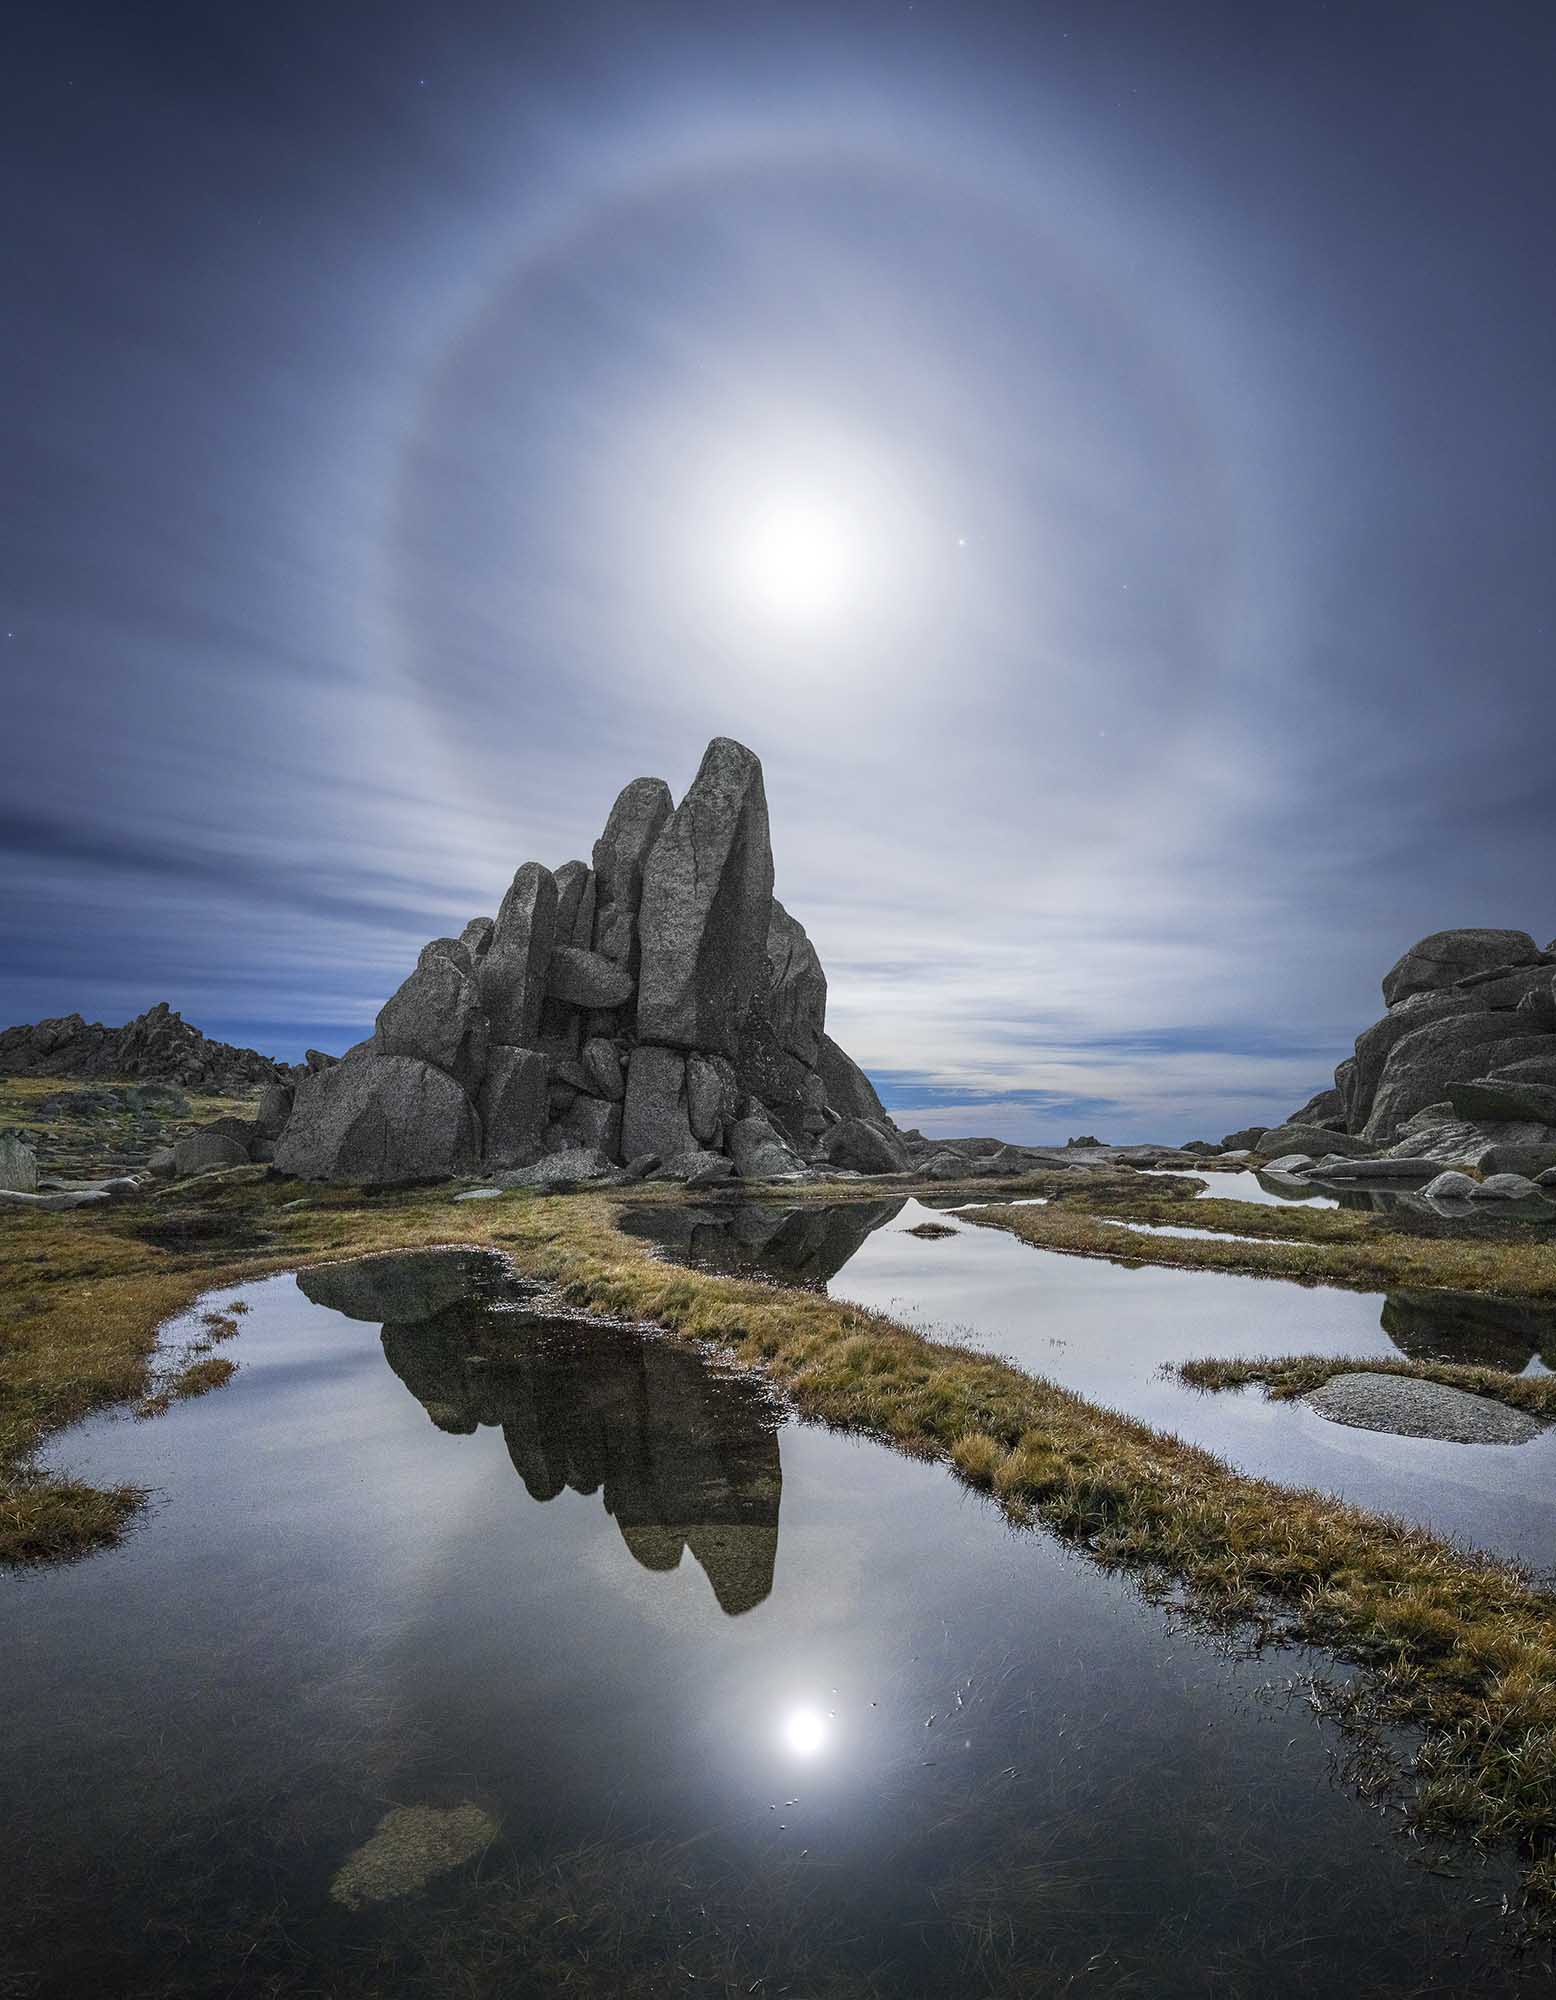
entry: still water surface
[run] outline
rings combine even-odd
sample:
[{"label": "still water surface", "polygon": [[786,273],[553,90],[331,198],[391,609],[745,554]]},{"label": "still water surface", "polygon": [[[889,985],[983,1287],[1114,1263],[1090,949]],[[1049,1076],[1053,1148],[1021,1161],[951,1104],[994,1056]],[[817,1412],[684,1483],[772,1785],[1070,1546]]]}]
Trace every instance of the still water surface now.
[{"label": "still water surface", "polygon": [[[57,1456],[87,1477],[153,1485],[154,1512],[121,1549],[5,1583],[5,1745],[0,1841],[6,1995],[534,1993],[560,1990],[546,1954],[571,1951],[589,1921],[559,1900],[586,1842],[614,1929],[569,1968],[579,1993],[1006,1994],[1236,1995],[1542,1993],[1548,1974],[1505,1956],[1497,1910],[1509,1876],[1462,1855],[1434,1874],[1339,1775],[1336,1738],[1291,1688],[1300,1656],[1231,1660],[1109,1574],[1040,1533],[1016,1532],[941,1469],[786,1418],[757,1383],[720,1374],[694,1352],[619,1327],[555,1319],[488,1258],[425,1254],[250,1284],[232,1384],[153,1423],[98,1419],[64,1439]],[[329,1897],[331,1877],[391,1808],[468,1802],[501,1825],[494,1847],[406,1900],[350,1913]],[[987,1231],[938,1245],[902,1237],[906,1208],[863,1239],[849,1295],[934,1302],[947,1249],[978,1279],[960,1313],[978,1320],[1002,1292],[981,1258],[1036,1255]]]}]

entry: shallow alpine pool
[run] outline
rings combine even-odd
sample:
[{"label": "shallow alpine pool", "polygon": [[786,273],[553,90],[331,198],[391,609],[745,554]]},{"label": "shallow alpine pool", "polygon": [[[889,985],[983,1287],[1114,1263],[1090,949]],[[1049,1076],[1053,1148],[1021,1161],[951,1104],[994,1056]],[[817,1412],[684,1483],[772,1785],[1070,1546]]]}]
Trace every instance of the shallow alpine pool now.
[{"label": "shallow alpine pool", "polygon": [[[1038,1532],[1018,1532],[941,1468],[790,1420],[756,1381],[723,1375],[694,1351],[618,1326],[558,1318],[490,1257],[424,1253],[250,1283],[231,1384],[150,1423],[102,1417],[62,1439],[54,1457],[87,1477],[152,1486],[150,1515],[120,1549],[5,1582],[4,1991],[23,1995],[800,1994],[1434,1995],[1547,1992],[1547,1972],[1505,1956],[1502,1868],[1458,1853],[1429,1868],[1346,1777],[1341,1741],[1302,1697],[1302,1656],[1228,1657],[1111,1574]],[[887,1228],[859,1290],[890,1289],[890,1259],[945,1253]]]}]

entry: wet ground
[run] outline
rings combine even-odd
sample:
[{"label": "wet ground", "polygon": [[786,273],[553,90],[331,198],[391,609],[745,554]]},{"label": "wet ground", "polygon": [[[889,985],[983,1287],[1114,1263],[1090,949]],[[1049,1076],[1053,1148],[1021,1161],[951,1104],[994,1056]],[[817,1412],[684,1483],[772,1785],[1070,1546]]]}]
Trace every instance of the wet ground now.
[{"label": "wet ground", "polygon": [[[787,1419],[758,1384],[632,1329],[558,1319],[487,1257],[424,1253],[249,1284],[231,1385],[150,1424],[102,1417],[61,1440],[55,1457],[89,1477],[154,1486],[151,1515],[124,1546],[74,1566],[8,1579],[1,1858],[6,1995],[474,1993],[642,1993],[1239,1995],[1545,1993],[1548,1973],[1505,1957],[1504,1872],[1461,1853],[1430,1869],[1336,1762],[1343,1747],[1302,1696],[1300,1656],[1232,1660],[1112,1575],[1039,1533],[1017,1532],[942,1469]],[[1023,1245],[970,1227],[939,1243],[906,1237],[910,1205],[794,1228],[789,1241],[815,1281],[884,1302],[905,1292],[932,1308],[943,1273],[962,1271],[962,1318],[1014,1317],[1004,1255],[1026,1260],[1033,1342],[1061,1289]],[[422,1823],[499,1831],[478,1862],[463,1859],[395,1902],[346,1908],[338,1884],[373,1879],[375,1849]],[[1125,1323],[1096,1303],[1065,1309],[1075,1336]],[[1080,1292],[1110,1269],[1074,1263]]]}]

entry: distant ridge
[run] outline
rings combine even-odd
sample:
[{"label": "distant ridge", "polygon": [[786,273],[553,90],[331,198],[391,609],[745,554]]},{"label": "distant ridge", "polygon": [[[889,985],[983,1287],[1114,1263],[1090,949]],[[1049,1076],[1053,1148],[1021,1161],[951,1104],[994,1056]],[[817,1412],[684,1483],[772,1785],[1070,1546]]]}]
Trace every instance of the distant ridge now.
[{"label": "distant ridge", "polygon": [[163,1001],[117,1029],[86,1021],[80,1013],[0,1030],[0,1076],[97,1077],[164,1081],[214,1092],[239,1092],[274,1082],[288,1070],[251,1049],[240,1048],[209,1039]]}]

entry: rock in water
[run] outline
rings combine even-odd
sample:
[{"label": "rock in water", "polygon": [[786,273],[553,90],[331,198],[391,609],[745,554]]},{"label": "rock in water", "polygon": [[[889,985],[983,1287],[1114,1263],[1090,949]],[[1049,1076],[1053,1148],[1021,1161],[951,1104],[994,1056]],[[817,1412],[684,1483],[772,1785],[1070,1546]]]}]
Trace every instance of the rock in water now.
[{"label": "rock in water", "polygon": [[507,1046],[532,1047],[538,1035],[556,929],[557,893],[555,879],[541,864],[530,862],[518,870],[500,908],[488,950],[480,963],[479,995],[490,1019],[491,1040]]},{"label": "rock in water", "polygon": [[750,751],[726,737],[711,742],[691,788],[660,834],[645,867],[639,925],[642,951],[638,996],[638,1028],[648,1042],[734,1056],[743,1019],[768,982],[767,949],[773,877],[767,809],[760,764]]},{"label": "rock in water", "polygon": [[292,1117],[275,1153],[277,1171],[304,1179],[339,1180],[364,1185],[397,1185],[474,1173],[481,1162],[480,1123],[466,1093],[455,1080],[426,1061],[406,1056],[370,1053],[310,1075],[299,1085]]},{"label": "rock in water", "polygon": [[626,785],[613,806],[602,835],[593,848],[595,906],[593,948],[625,969],[635,981],[638,969],[638,921],[646,860],[674,809],[669,789],[660,778],[639,778]]}]

